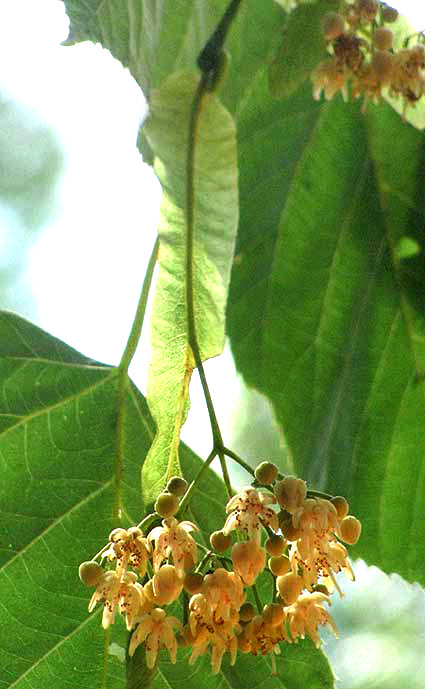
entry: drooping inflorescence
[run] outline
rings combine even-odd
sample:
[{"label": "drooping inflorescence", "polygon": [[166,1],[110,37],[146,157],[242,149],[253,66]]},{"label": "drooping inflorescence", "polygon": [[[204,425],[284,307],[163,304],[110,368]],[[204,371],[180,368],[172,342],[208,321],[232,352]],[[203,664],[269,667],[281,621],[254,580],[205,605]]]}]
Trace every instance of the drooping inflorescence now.
[{"label": "drooping inflorescence", "polygon": [[[318,647],[320,643],[319,627],[327,625],[336,635],[336,628],[328,609],[334,589],[342,595],[336,577],[343,570],[354,580],[354,574],[343,541],[353,545],[360,537],[361,523],[348,513],[348,504],[342,496],[329,499],[308,490],[305,481],[292,476],[278,477],[277,466],[263,462],[256,470],[253,484],[243,488],[226,503],[227,518],[221,528],[210,535],[211,549],[196,541],[200,530],[194,522],[177,520],[179,500],[187,486],[183,479],[172,479],[175,492],[161,493],[156,503],[156,512],[143,520],[150,525],[144,534],[139,527],[117,528],[110,533],[108,545],[100,552],[101,564],[95,561],[84,562],[80,567],[80,579],[88,585],[96,587],[89,603],[89,611],[93,610],[98,602],[103,604],[102,626],[106,628],[113,624],[117,613],[122,615],[131,634],[128,654],[133,655],[138,646],[145,644],[147,665],[153,669],[161,648],[168,650],[171,662],[176,663],[178,646],[191,647],[190,664],[203,654],[210,653],[213,674],[219,672],[224,654],[228,653],[232,664],[236,662],[238,653],[271,654],[273,663],[282,643],[292,643],[308,635]],[[256,584],[266,570],[273,579],[273,600],[261,601]],[[177,602],[181,603],[180,614],[169,614],[166,607]],[[162,518],[162,525],[154,525]]]},{"label": "drooping inflorescence", "polygon": [[312,74],[314,98],[319,99],[322,92],[327,100],[331,99],[340,91],[346,100],[351,94],[354,98],[363,97],[365,106],[369,99],[377,103],[384,92],[402,99],[404,108],[417,102],[425,92],[425,49],[423,33],[418,33],[410,37],[399,50],[394,45],[394,32],[391,27],[398,17],[398,11],[378,0],[354,0],[340,3],[339,12],[329,12],[323,19],[322,30],[330,54],[328,58],[318,64]]}]

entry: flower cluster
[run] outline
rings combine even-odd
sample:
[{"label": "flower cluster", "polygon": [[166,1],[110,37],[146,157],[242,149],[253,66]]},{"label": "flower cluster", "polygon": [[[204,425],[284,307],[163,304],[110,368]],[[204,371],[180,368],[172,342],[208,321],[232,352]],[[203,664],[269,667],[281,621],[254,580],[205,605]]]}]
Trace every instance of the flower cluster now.
[{"label": "flower cluster", "polygon": [[377,0],[356,0],[342,3],[339,13],[331,12],[325,15],[323,22],[323,32],[331,56],[319,64],[312,73],[313,89],[314,98],[319,99],[323,90],[326,99],[330,100],[339,90],[346,100],[350,88],[353,97],[363,96],[365,105],[370,100],[378,103],[385,89],[391,96],[402,97],[405,108],[419,100],[425,91],[425,47],[420,41],[424,40],[421,34],[416,35],[418,42],[414,45],[405,45],[403,49],[397,51],[394,46],[394,34],[389,25],[397,19],[398,14],[396,10]]},{"label": "flower cluster", "polygon": [[[280,477],[276,465],[264,462],[257,467],[253,484],[244,488],[226,504],[227,518],[221,529],[210,534],[210,550],[195,540],[199,529],[193,522],[177,520],[180,498],[188,484],[182,479],[174,478],[156,502],[156,513],[147,517],[142,524],[148,524],[145,535],[139,527],[117,528],[110,533],[108,545],[98,554],[102,562],[90,561],[80,565],[80,577],[84,583],[96,587],[88,606],[91,612],[99,602],[103,604],[102,626],[106,628],[113,624],[117,613],[122,615],[131,634],[128,654],[133,655],[138,646],[145,645],[147,667],[154,668],[160,649],[167,649],[172,663],[176,662],[178,646],[191,648],[189,663],[193,664],[203,654],[210,653],[213,674],[219,672],[224,654],[229,653],[231,665],[235,663],[238,653],[271,654],[273,663],[282,643],[292,643],[308,635],[318,647],[320,640],[319,627],[327,625],[336,635],[336,628],[328,609],[332,592],[340,589],[335,575],[343,570],[354,580],[354,575],[343,541],[352,545],[359,539],[361,527],[359,521],[348,513],[348,504],[343,497],[331,498],[309,491],[304,481],[292,476]],[[274,594],[271,602],[262,603],[255,583],[267,568],[274,581]],[[181,617],[167,612],[167,606],[181,602]],[[162,518],[161,525],[154,525]]]}]

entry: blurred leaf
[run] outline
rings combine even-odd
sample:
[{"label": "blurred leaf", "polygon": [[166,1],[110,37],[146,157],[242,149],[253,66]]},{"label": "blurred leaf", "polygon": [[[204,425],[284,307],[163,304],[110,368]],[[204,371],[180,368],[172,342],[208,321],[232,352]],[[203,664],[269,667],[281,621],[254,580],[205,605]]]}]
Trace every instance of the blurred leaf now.
[{"label": "blurred leaf", "polygon": [[[276,103],[266,94],[265,76],[245,104],[239,122],[241,172],[240,179],[241,220],[228,309],[228,326],[237,366],[247,381],[268,396],[283,427],[298,472],[316,487],[347,495],[365,528],[355,553],[388,572],[395,571],[409,580],[425,581],[425,542],[421,536],[425,499],[424,471],[425,441],[423,429],[425,423],[424,240],[424,142],[418,131],[404,124],[388,106],[370,107],[366,117],[359,112],[358,104],[345,104],[339,99],[317,107],[309,98],[310,85],[284,102]],[[419,255],[399,261],[394,247],[405,234],[421,246]],[[258,103],[262,103],[262,129],[258,129]]]},{"label": "blurred leaf", "polygon": [[302,3],[312,4],[318,1],[319,0],[274,0],[277,4],[281,6],[286,12],[289,12],[297,8],[298,5]]},{"label": "blurred leaf", "polygon": [[335,9],[335,3],[330,0],[322,0],[311,6],[310,4],[298,6],[290,15],[282,35],[281,44],[277,54],[269,68],[269,82],[271,93],[276,97],[287,98],[307,79],[309,79],[311,72],[326,55],[326,44],[321,27],[323,16],[328,12]]},{"label": "blurred leaf", "polygon": [[[0,636],[1,689],[44,689],[48,686],[74,689],[93,688],[123,689],[126,681],[123,660],[126,643],[124,626],[119,621],[112,628],[104,662],[104,633],[101,628],[99,614],[88,615],[89,590],[78,582],[77,571],[80,562],[89,558],[103,545],[113,524],[111,518],[115,494],[116,390],[117,370],[93,363],[68,346],[15,315],[2,312],[0,316],[0,415],[7,423],[0,434],[1,482],[1,527],[0,597],[2,609]],[[269,662],[262,658],[239,657],[237,666],[231,669],[225,661],[221,674],[215,677],[210,674],[209,657],[205,656],[188,673],[187,650],[180,651],[177,666],[171,666],[165,653],[161,657],[154,688],[174,687],[218,689],[224,683],[236,689],[262,686],[267,689],[285,685],[286,689],[327,689],[333,686],[331,673],[325,657],[308,642],[285,648],[278,665],[282,680],[271,677]],[[132,387],[128,392],[124,433],[123,510],[125,523],[136,523],[143,513],[138,486],[140,465],[152,439],[152,423],[143,397]],[[193,517],[206,532],[224,520],[225,491],[221,481],[213,472],[207,471],[196,492],[191,507]],[[201,462],[188,448],[183,448],[182,459],[186,477],[193,478]],[[137,686],[136,677],[130,666],[128,686]]]},{"label": "blurred leaf", "polygon": [[51,216],[54,205],[55,185],[63,163],[63,155],[58,141],[52,129],[41,122],[35,112],[0,95],[0,202],[11,208],[23,224],[25,229],[34,229],[47,221]]},{"label": "blurred leaf", "polygon": [[[194,364],[187,338],[185,213],[186,199],[186,166],[190,112],[198,81],[196,76],[180,73],[169,78],[152,97],[151,114],[145,126],[147,140],[156,154],[155,170],[164,189],[158,233],[160,238],[159,269],[152,318],[152,353],[148,383],[148,401],[158,432],[142,472],[143,494],[148,503],[164,488],[166,480],[179,472],[178,450],[180,430],[187,413],[188,388]],[[195,151],[194,252],[193,271],[196,329],[202,358],[206,359],[221,353],[224,345],[225,308],[238,219],[236,144],[235,128],[231,117],[214,94],[208,94],[203,102]]]}]

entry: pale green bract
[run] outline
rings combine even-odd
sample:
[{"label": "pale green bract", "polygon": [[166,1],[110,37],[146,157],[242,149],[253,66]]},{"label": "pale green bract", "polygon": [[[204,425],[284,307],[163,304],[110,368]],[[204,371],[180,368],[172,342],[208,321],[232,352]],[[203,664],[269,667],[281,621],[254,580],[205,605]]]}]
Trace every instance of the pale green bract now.
[{"label": "pale green bract", "polygon": [[[145,502],[153,501],[171,476],[181,473],[178,455],[180,429],[185,420],[188,407],[188,388],[194,365],[193,357],[188,343],[186,293],[186,170],[190,112],[199,77],[192,73],[176,73],[165,81],[159,90],[152,94],[150,117],[145,126],[145,134],[151,148],[156,152],[155,168],[163,189],[160,220],[158,229],[160,238],[159,269],[151,326],[152,357],[149,372],[147,397],[157,428],[157,434],[143,468],[142,485]],[[195,145],[194,204],[194,248],[193,267],[195,320],[198,342],[202,358],[206,359],[220,354],[223,350],[225,333],[225,310],[238,221],[238,202],[236,132],[234,121],[215,94],[207,94],[203,102]]]}]

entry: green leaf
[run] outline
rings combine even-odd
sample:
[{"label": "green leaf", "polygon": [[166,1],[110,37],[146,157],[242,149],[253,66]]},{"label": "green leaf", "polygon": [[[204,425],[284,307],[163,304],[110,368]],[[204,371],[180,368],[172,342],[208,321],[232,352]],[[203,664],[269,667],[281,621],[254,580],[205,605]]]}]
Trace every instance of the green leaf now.
[{"label": "green leaf", "polygon": [[326,44],[321,27],[323,16],[328,12],[335,9],[335,4],[330,0],[322,0],[314,4],[299,5],[289,16],[283,34],[278,52],[269,69],[269,84],[271,92],[275,97],[288,98],[305,80],[309,78],[312,71],[326,55]]},{"label": "green leaf", "polygon": [[[356,104],[344,104],[340,98],[317,108],[309,99],[309,86],[281,104],[267,99],[265,77],[245,105],[239,121],[240,158],[244,163],[240,178],[241,221],[228,310],[228,324],[236,365],[249,383],[268,396],[283,428],[298,472],[316,487],[349,497],[353,511],[363,522],[363,535],[354,553],[388,572],[397,572],[410,581],[425,582],[425,543],[420,536],[425,505],[424,466],[424,336],[423,139],[415,129],[404,124],[388,106],[370,107],[366,118]],[[419,244],[421,253],[403,260],[397,258],[398,241],[406,235]],[[263,104],[261,131],[257,126],[259,101]]]},{"label": "green leaf", "polygon": [[[194,11],[192,0],[180,0],[176,8],[176,0],[66,0],[65,6],[71,21],[68,44],[86,40],[98,42],[111,51],[112,55],[128,68],[149,99],[151,88],[159,85],[163,77],[174,70],[181,54],[185,52],[185,43]],[[209,16],[209,8],[200,10],[204,21]]]},{"label": "green leaf", "polygon": [[[98,613],[88,614],[87,607],[91,592],[78,581],[78,565],[101,548],[113,524],[111,517],[115,498],[116,386],[118,371],[92,362],[68,346],[17,316],[2,312],[0,316],[0,415],[7,418],[7,427],[0,433],[1,483],[0,541],[3,547],[0,568],[1,629],[0,636],[1,689],[45,689],[48,685],[72,689],[124,689],[126,632],[120,619],[111,629],[111,638],[105,640]],[[217,689],[225,683],[234,688],[264,685],[268,689],[276,687],[277,680],[270,677],[270,665],[266,659],[239,657],[237,667],[231,668],[225,662],[221,675],[212,677],[207,656],[188,671],[187,651],[181,650],[176,667],[169,664],[166,653],[161,653],[155,688],[184,686],[188,689]],[[152,422],[143,397],[132,386],[127,395],[124,433],[123,510],[125,523],[136,523],[143,514],[138,487],[139,466],[152,439]],[[285,647],[279,669],[286,689],[299,689],[303,686],[320,689],[332,688],[332,676],[324,656],[308,643]],[[224,521],[225,490],[221,480],[208,469],[194,494],[191,511],[204,536]],[[183,447],[182,460],[186,476],[192,477],[199,471],[200,459]],[[128,687],[137,687],[137,676],[143,667],[138,660],[134,666],[128,664]],[[247,684],[244,668],[252,679]]]},{"label": "green leaf", "polygon": [[127,680],[126,689],[149,689],[153,685],[158,668],[156,663],[153,668],[148,668],[146,661],[146,650],[144,645],[139,645],[136,650],[133,657],[126,656]]},{"label": "green leaf", "polygon": [[181,650],[182,660],[175,666],[165,662],[160,665],[159,675],[154,684],[155,689],[200,689],[221,689],[224,685],[230,689],[256,689],[260,686],[264,689],[320,689],[334,689],[334,680],[332,672],[324,655],[314,647],[311,642],[305,641],[290,645],[282,645],[282,654],[276,657],[277,675],[273,675],[270,658],[266,656],[239,655],[235,666],[231,667],[225,654],[221,671],[217,676],[211,675],[210,658],[204,655],[192,666],[187,665],[191,653]]},{"label": "green leaf", "polygon": [[[228,0],[219,0],[195,3],[191,0],[65,0],[66,10],[71,20],[69,44],[86,40],[98,41],[129,69],[149,100],[152,89],[159,87],[163,80],[173,72],[186,68],[194,69],[198,55],[219,21],[228,4]],[[267,58],[275,36],[278,38],[283,19],[283,12],[272,2],[260,3],[256,0],[245,0],[232,26],[226,46],[231,55],[231,62],[223,92],[223,100],[233,113],[250,83]]]},{"label": "green leaf", "polygon": [[[186,278],[186,224],[185,220],[187,151],[190,113],[199,78],[190,74],[181,73],[171,76],[152,97],[150,117],[145,126],[148,142],[156,154],[155,169],[163,189],[159,230],[160,243],[159,270],[152,319],[152,354],[148,382],[148,403],[157,427],[157,435],[143,468],[142,482],[145,501],[151,502],[172,475],[180,473],[178,454],[180,430],[187,413],[188,387],[194,365],[187,337]],[[233,120],[214,94],[208,94],[203,103],[195,147],[194,255],[193,270],[196,331],[202,358],[206,359],[221,354],[224,344],[225,309],[238,220],[236,135]]]},{"label": "green leaf", "polygon": [[[2,620],[0,635],[1,688],[37,689],[49,685],[56,676],[62,687],[100,686],[103,669],[103,639],[94,632],[99,623],[98,616],[87,619],[87,591],[77,580],[78,564],[96,552],[111,527],[114,479],[116,371],[91,362],[75,351],[17,316],[2,313],[0,319],[0,379],[1,391],[0,412],[3,423],[0,435],[0,454],[2,465],[0,484],[1,505],[0,534],[1,549],[0,581]],[[122,668],[113,656],[106,671],[109,687],[121,687]],[[138,500],[130,481],[124,491],[128,510],[137,515]],[[135,474],[138,468],[133,448],[128,445],[126,481],[131,468]],[[140,427],[138,434],[141,447],[149,447],[152,430]],[[140,414],[133,401],[131,415]]]}]

